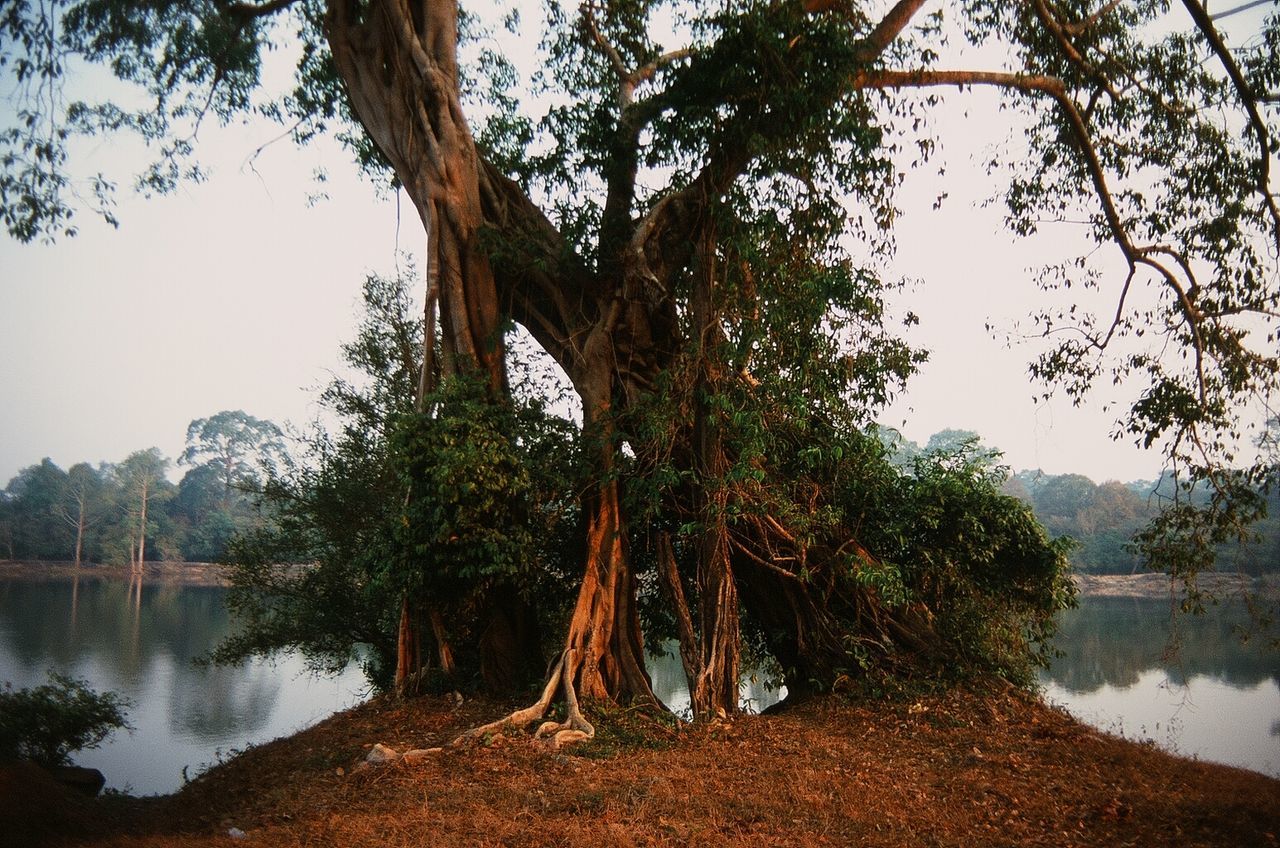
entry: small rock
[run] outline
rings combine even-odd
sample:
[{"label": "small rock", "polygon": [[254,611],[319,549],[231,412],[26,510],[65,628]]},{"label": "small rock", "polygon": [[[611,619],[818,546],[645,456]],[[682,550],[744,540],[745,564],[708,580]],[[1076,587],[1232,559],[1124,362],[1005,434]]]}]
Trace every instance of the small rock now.
[{"label": "small rock", "polygon": [[380,743],[374,745],[366,756],[365,761],[369,763],[378,764],[396,760],[399,756],[395,750]]},{"label": "small rock", "polygon": [[434,755],[441,752],[443,749],[439,747],[424,749],[416,749],[405,752],[401,757],[403,761],[409,764],[417,764],[425,761],[429,759]]},{"label": "small rock", "polygon": [[246,838],[246,833],[242,830],[236,827],[230,827],[227,832],[230,838],[238,840]]}]

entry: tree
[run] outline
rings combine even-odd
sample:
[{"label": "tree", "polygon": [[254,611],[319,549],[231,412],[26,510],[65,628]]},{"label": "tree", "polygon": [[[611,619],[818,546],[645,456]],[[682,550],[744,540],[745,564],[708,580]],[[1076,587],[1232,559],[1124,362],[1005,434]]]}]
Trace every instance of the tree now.
[{"label": "tree", "polygon": [[[540,636],[566,614],[563,592],[576,525],[572,493],[576,482],[570,424],[546,414],[532,398],[503,409],[488,403],[485,386],[458,380],[428,417],[415,410],[421,364],[423,316],[414,314],[408,291],[411,276],[366,278],[363,317],[355,339],[342,347],[352,373],[326,386],[319,401],[339,426],[327,430],[318,423],[302,439],[305,450],[296,462],[269,473],[262,494],[272,522],[236,536],[229,549],[232,583],[228,604],[246,626],[215,651],[215,659],[231,662],[285,648],[300,648],[316,669],[339,670],[361,655],[370,681],[377,688],[460,685],[473,675],[504,694],[541,666]],[[429,627],[405,638],[403,606],[422,610]],[[410,680],[398,679],[406,646],[417,654]],[[516,609],[514,619],[496,614]]]},{"label": "tree", "polygon": [[148,510],[155,500],[168,496],[170,485],[165,478],[169,460],[162,455],[158,448],[136,451],[114,468],[128,503],[128,514],[132,522],[130,550],[130,566],[136,570],[141,570],[146,560],[148,532],[155,526],[155,516],[148,520]]},{"label": "tree", "polygon": [[132,703],[115,692],[96,692],[84,681],[50,672],[48,684],[14,691],[8,682],[0,692],[0,762],[23,758],[50,767],[68,764],[72,752],[96,748],[118,729],[131,729],[126,717],[126,710]]},{"label": "tree", "polygon": [[[1273,14],[1254,43],[1231,45],[1198,0],[1169,4],[974,0],[922,15],[926,3],[745,2],[686,5],[625,0],[548,5],[537,96],[521,98],[510,62],[466,37],[481,25],[452,2],[296,0],[146,4],[82,0],[55,19],[18,3],[0,20],[30,105],[10,134],[0,189],[0,217],[20,239],[67,230],[66,133],[128,128],[159,144],[162,159],[142,177],[148,188],[169,189],[185,172],[199,120],[258,109],[290,123],[298,140],[342,124],[363,166],[391,174],[410,196],[428,237],[430,256],[420,404],[429,417],[436,381],[480,380],[495,406],[507,402],[502,324],[519,322],[568,376],[581,400],[591,475],[581,499],[585,525],[582,577],[563,648],[542,699],[513,719],[536,719],[560,690],[571,708],[557,740],[591,735],[575,697],[654,702],[643,666],[637,568],[647,561],[664,576],[699,714],[733,709],[742,615],[755,624],[797,688],[831,685],[852,669],[970,653],[934,621],[946,606],[986,598],[1011,635],[1061,601],[1054,549],[1023,525],[1014,506],[987,492],[985,472],[962,459],[896,477],[873,446],[852,435],[910,374],[921,356],[889,332],[879,273],[892,246],[893,194],[908,152],[931,153],[928,111],[948,90],[993,89],[1026,124],[1025,154],[1003,171],[1010,228],[1028,234],[1054,220],[1076,221],[1103,250],[1048,266],[1037,282],[1069,299],[1035,317],[1049,344],[1031,372],[1077,400],[1099,379],[1137,387],[1117,432],[1164,450],[1185,488],[1208,484],[1211,499],[1166,510],[1141,543],[1179,575],[1208,565],[1215,544],[1257,516],[1261,465],[1235,462],[1240,407],[1275,388],[1280,362],[1264,341],[1280,314],[1280,219],[1271,167],[1280,58],[1280,26]],[[946,532],[898,544],[867,522],[886,501],[914,510],[972,520],[1009,560],[963,545],[964,562],[934,550]],[[61,120],[50,97],[73,56],[104,63],[154,96],[155,109],[72,103]],[[261,49],[296,31],[303,42],[294,90],[257,101]],[[960,39],[997,63],[975,69],[941,59],[944,38]],[[862,539],[933,564],[897,563]],[[1007,585],[984,569],[997,564],[1024,582]],[[1097,288],[1101,305],[1081,307],[1074,298]],[[1026,600],[1010,607],[982,587]]]},{"label": "tree", "polygon": [[74,564],[77,569],[81,565],[87,530],[101,518],[103,481],[96,470],[88,463],[83,462],[75,464],[68,470],[64,498],[55,508],[57,516],[75,531]]},{"label": "tree", "polygon": [[177,463],[207,470],[222,482],[222,509],[230,509],[233,489],[256,487],[265,473],[287,458],[283,432],[272,422],[251,416],[240,410],[225,410],[207,418],[193,420],[187,430],[186,447]]},{"label": "tree", "polygon": [[20,558],[51,560],[65,559],[71,548],[71,538],[67,527],[58,517],[68,482],[67,473],[46,457],[40,463],[23,469],[5,487],[11,503],[14,523],[13,552]]}]

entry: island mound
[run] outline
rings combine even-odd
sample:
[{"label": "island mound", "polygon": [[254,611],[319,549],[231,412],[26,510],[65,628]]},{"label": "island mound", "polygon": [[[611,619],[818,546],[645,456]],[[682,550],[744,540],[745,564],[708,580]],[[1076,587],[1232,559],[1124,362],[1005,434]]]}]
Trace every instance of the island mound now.
[{"label": "island mound", "polygon": [[[380,696],[295,735],[248,750],[196,778],[172,797],[138,799],[112,796],[90,802],[27,783],[19,794],[13,776],[0,789],[0,843],[123,846],[323,845],[363,846],[532,845],[993,845],[1097,845],[1267,846],[1280,840],[1280,782],[1253,772],[1179,758],[1152,746],[1103,734],[1021,692],[990,685],[889,701],[861,702],[839,697],[818,698],[770,716],[749,716],[697,726],[662,722],[621,711],[600,717],[601,736],[588,745],[553,753],[524,736],[494,736],[473,747],[447,747],[459,731],[503,713],[504,704],[445,696],[398,701]],[[377,743],[398,750],[441,748],[426,755],[376,766],[360,766]]]}]

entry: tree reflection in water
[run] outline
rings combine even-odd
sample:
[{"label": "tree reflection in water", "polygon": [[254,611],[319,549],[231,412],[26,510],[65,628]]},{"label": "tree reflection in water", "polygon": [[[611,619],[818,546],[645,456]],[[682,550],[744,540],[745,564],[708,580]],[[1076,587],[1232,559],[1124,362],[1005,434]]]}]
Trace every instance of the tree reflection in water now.
[{"label": "tree reflection in water", "polygon": [[184,767],[192,774],[224,752],[281,736],[360,700],[364,678],[353,668],[336,680],[315,681],[301,676],[301,663],[286,657],[277,663],[257,662],[237,667],[201,668],[192,663],[228,634],[232,625],[223,603],[225,588],[80,576],[63,580],[0,579],[0,678],[19,688],[43,683],[47,669],[52,669],[88,679],[94,688],[119,691],[135,703],[129,715],[136,732],[118,735],[103,749],[82,754],[77,761],[104,770],[110,788],[126,788],[140,794],[171,791],[180,786]]}]

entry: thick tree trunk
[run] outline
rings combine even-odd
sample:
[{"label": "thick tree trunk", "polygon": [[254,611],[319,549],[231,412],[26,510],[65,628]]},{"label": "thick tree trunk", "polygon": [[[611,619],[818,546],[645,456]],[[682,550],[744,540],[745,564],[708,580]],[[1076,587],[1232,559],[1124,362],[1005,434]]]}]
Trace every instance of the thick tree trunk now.
[{"label": "thick tree trunk", "polygon": [[509,693],[515,691],[543,672],[542,641],[535,610],[510,587],[499,586],[486,593],[483,615],[484,623],[479,642],[481,676],[487,689],[494,693]]},{"label": "thick tree trunk", "polygon": [[644,663],[643,641],[635,599],[636,591],[620,497],[620,485],[615,473],[617,450],[614,416],[615,400],[624,391],[618,384],[619,355],[614,343],[614,324],[607,318],[592,329],[583,348],[585,367],[574,382],[583,399],[584,436],[591,444],[597,458],[594,489],[586,498],[587,536],[583,579],[566,640],[566,651],[577,663],[570,678],[581,697],[625,703],[657,704]]},{"label": "thick tree trunk", "polygon": [[[480,189],[480,160],[461,106],[457,60],[457,4],[453,2],[412,3],[405,0],[386,0],[365,4],[345,0],[329,0],[326,24],[334,61],[345,84],[352,109],[395,172],[418,213],[428,239],[428,322],[420,390],[423,397],[435,371],[435,309],[440,313],[439,370],[443,377],[483,373],[497,402],[506,402],[507,386],[497,296],[492,267],[479,237],[483,218]],[[453,656],[438,606],[430,606],[442,672],[453,674]],[[397,650],[397,682],[417,671],[419,658],[403,644]],[[416,635],[417,623],[402,616],[401,639]]]},{"label": "thick tree trunk", "polygon": [[611,479],[599,485],[590,498],[585,571],[565,645],[577,658],[571,679],[580,697],[617,703],[658,705],[644,663],[644,650],[638,612],[635,603],[635,578],[631,566],[620,505],[618,481]]}]

